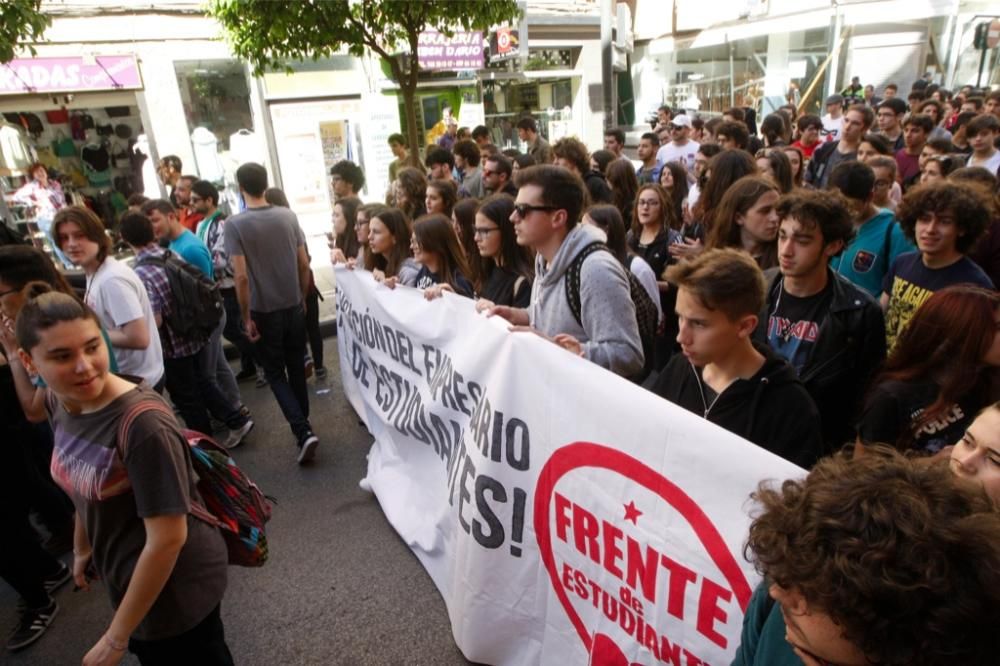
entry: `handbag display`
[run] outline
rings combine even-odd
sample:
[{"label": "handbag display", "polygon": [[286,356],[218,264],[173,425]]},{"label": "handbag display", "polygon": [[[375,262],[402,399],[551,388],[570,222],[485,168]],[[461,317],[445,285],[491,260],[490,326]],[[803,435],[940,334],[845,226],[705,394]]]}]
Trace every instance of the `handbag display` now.
[{"label": "handbag display", "polygon": [[51,124],[67,124],[69,121],[70,115],[67,109],[65,107],[55,110],[50,110],[45,112],[47,121]]},{"label": "handbag display", "polygon": [[52,152],[59,157],[75,157],[77,154],[76,147],[72,138],[67,137],[61,130],[57,132],[55,139],[52,144]]}]

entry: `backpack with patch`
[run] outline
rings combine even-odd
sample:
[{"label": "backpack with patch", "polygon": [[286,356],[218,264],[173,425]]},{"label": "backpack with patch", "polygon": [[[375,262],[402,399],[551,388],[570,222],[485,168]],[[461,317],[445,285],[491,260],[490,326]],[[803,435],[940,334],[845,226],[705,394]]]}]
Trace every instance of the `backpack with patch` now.
[{"label": "backpack with patch", "polygon": [[[259,567],[266,563],[269,553],[264,525],[271,518],[271,503],[269,498],[240,470],[227,451],[208,436],[189,430],[182,430],[188,444],[201,503],[192,498],[190,512],[193,517],[219,529],[226,543],[229,564],[248,567]],[[162,401],[150,399],[135,403],[125,412],[119,423],[117,443],[120,455],[124,460],[129,428],[142,412],[156,409],[173,416],[173,412]]]},{"label": "backpack with patch", "polygon": [[[655,304],[645,289],[631,271],[623,267],[629,283],[630,296],[635,307],[637,323],[644,356],[643,369],[636,375],[629,378],[636,383],[640,383],[651,373],[655,360],[655,340],[659,322],[659,315]],[[573,315],[579,325],[583,326],[581,313],[582,307],[580,292],[582,267],[586,258],[595,252],[602,251],[612,252],[604,243],[595,242],[582,249],[567,269],[565,276],[566,296]]]},{"label": "backpack with patch", "polygon": [[222,318],[224,310],[224,303],[217,283],[205,276],[199,269],[167,250],[162,257],[146,256],[137,265],[156,265],[164,268],[167,274],[173,301],[170,314],[165,318],[165,322],[174,334],[183,337],[195,337],[207,339],[218,325]]}]

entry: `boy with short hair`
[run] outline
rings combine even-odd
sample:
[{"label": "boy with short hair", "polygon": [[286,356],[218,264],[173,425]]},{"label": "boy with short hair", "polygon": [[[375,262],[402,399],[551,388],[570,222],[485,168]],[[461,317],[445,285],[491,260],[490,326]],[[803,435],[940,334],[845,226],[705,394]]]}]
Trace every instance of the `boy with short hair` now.
[{"label": "boy with short hair", "polygon": [[856,232],[855,236],[840,255],[830,259],[831,268],[876,298],[881,294],[883,280],[896,257],[915,248],[904,235],[891,210],[878,208],[873,202],[876,179],[874,169],[860,162],[847,162],[837,166],[829,178],[829,186],[847,197]]},{"label": "boy with short hair", "polygon": [[996,176],[1000,170],[1000,150],[996,149],[994,143],[1000,131],[1000,121],[994,114],[982,114],[972,119],[966,126],[966,137],[973,152],[970,156],[966,166],[976,166],[985,168]]},{"label": "boy with short hair", "polygon": [[648,131],[641,136],[637,151],[641,164],[636,171],[637,179],[640,185],[648,183],[658,184],[663,165],[657,158],[657,154],[660,143],[657,134]]},{"label": "boy with short hair", "polygon": [[990,223],[990,211],[980,194],[965,183],[948,181],[926,184],[905,195],[899,211],[900,226],[907,237],[916,243],[918,250],[898,256],[884,279],[881,304],[886,313],[887,348],[891,352],[898,336],[916,311],[933,293],[950,285],[967,283],[993,290],[994,285],[982,269],[966,256]]},{"label": "boy with short hair", "polygon": [[662,397],[797,465],[809,468],[822,454],[822,439],[817,408],[791,365],[763,345],[756,345],[751,341],[765,297],[766,288],[763,273],[747,253],[733,249],[714,249],[668,268],[665,278],[678,288],[676,309],[680,329],[677,338],[683,352],[674,356],[660,374],[653,390]]}]

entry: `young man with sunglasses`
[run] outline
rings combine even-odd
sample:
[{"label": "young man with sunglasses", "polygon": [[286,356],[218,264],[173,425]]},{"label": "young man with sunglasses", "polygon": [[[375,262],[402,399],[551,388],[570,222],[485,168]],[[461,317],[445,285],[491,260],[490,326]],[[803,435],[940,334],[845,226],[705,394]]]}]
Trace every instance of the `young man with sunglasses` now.
[{"label": "young man with sunglasses", "polygon": [[[511,217],[519,245],[531,247],[536,253],[535,278],[532,288],[531,305],[526,309],[503,306],[491,306],[490,314],[499,315],[515,326],[515,330],[532,330],[562,347],[622,376],[633,376],[643,369],[644,359],[634,304],[631,298],[628,278],[624,268],[611,252],[588,250],[595,244],[603,244],[607,237],[594,226],[580,224],[584,203],[584,184],[578,176],[564,167],[541,165],[519,170],[515,178],[519,188],[514,212]],[[579,320],[570,305],[566,282],[569,272],[579,269]],[[581,263],[576,260],[582,252],[588,252]]]},{"label": "young man with sunglasses", "polygon": [[671,141],[660,147],[656,156],[658,161],[664,164],[671,162],[677,162],[683,165],[689,173],[693,171],[695,156],[701,144],[689,138],[692,126],[691,118],[686,115],[678,115],[671,120],[669,126]]}]

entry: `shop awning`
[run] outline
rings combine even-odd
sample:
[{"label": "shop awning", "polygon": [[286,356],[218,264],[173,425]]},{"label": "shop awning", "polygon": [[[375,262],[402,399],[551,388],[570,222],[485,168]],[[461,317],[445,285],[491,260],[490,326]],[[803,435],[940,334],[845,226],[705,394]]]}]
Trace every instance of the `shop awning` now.
[{"label": "shop awning", "polygon": [[19,58],[0,66],[0,94],[40,94],[140,89],[144,86],[135,54],[122,55],[99,55],[66,57]]}]

